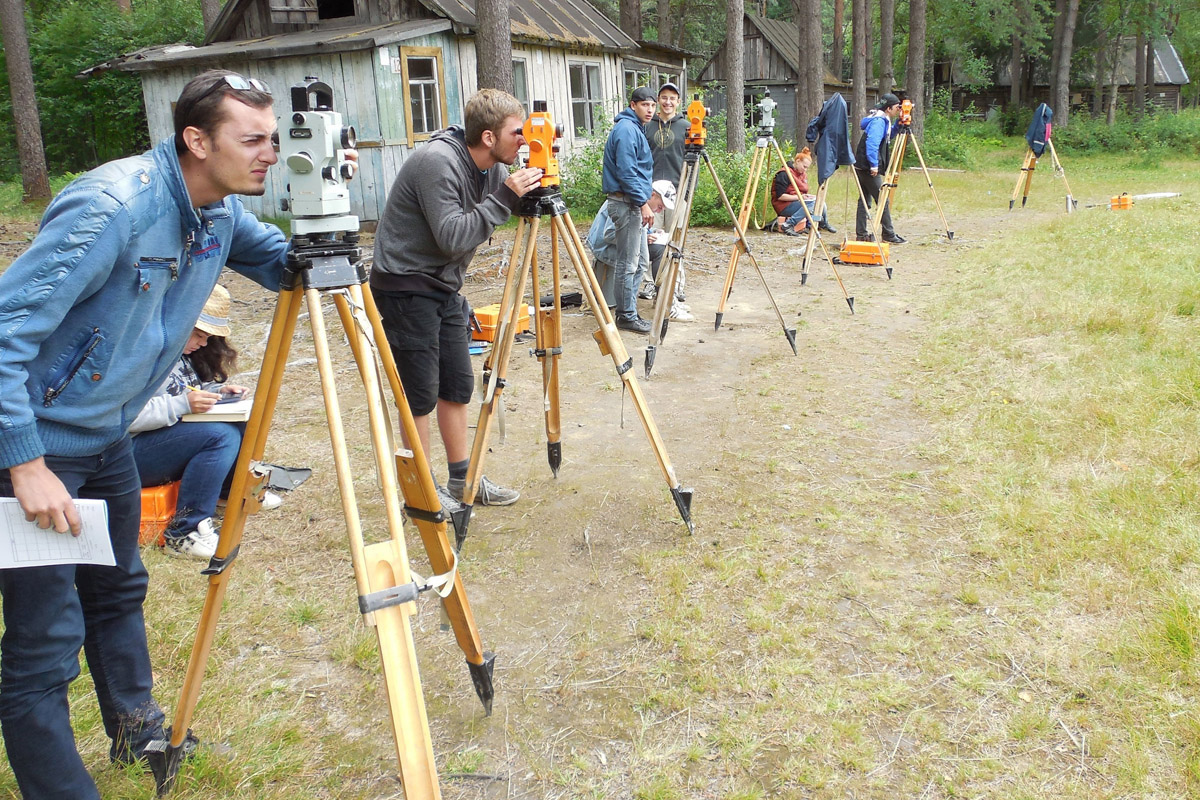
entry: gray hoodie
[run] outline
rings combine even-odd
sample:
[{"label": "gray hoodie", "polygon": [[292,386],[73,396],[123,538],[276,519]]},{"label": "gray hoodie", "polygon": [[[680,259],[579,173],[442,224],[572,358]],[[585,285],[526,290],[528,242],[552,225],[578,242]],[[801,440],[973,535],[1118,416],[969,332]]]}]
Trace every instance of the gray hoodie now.
[{"label": "gray hoodie", "polygon": [[460,292],[467,268],[478,246],[489,238],[496,227],[508,220],[520,198],[503,183],[509,176],[505,165],[499,164],[480,172],[469,154],[461,126],[452,126],[435,134],[429,141],[415,150],[405,161],[391,189],[377,229],[370,287],[386,291],[415,292],[440,294]]}]

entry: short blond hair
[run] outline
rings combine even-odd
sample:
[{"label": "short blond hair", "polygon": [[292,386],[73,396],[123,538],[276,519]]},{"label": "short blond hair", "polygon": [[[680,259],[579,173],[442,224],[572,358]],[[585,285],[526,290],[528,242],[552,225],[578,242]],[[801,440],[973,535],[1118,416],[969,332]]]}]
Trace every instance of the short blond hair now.
[{"label": "short blond hair", "polygon": [[483,132],[489,130],[498,133],[504,122],[510,116],[524,117],[525,109],[521,102],[507,92],[491,88],[481,90],[471,97],[465,105],[464,113],[466,145],[474,147],[481,142]]}]

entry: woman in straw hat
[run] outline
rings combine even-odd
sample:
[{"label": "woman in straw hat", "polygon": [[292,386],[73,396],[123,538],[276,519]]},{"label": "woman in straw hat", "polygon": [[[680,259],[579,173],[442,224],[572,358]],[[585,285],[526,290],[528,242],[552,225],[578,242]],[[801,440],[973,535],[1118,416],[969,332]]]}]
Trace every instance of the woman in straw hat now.
[{"label": "woman in straw hat", "polygon": [[[184,414],[209,412],[220,400],[247,394],[247,388],[224,383],[235,370],[237,352],[228,344],[230,296],[225,288],[217,284],[206,303],[180,358],[170,375],[131,426],[135,457],[144,487],[180,480],[176,514],[165,531],[164,543],[167,554],[207,561],[215,554],[218,536],[213,519],[219,499],[227,492],[244,431],[244,423],[220,421],[179,423]],[[262,508],[276,508],[282,500],[268,491],[262,499]]]}]

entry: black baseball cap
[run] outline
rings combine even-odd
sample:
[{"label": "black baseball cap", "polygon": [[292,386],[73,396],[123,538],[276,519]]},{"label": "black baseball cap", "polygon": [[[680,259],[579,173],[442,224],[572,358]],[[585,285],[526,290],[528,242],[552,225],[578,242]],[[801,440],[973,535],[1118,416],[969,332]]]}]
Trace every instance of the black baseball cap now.
[{"label": "black baseball cap", "polygon": [[630,103],[635,103],[642,102],[647,100],[657,102],[657,95],[648,88],[646,87],[638,87],[633,92],[631,96]]},{"label": "black baseball cap", "polygon": [[894,93],[886,93],[881,96],[876,108],[882,110],[895,105],[899,105],[901,101]]}]

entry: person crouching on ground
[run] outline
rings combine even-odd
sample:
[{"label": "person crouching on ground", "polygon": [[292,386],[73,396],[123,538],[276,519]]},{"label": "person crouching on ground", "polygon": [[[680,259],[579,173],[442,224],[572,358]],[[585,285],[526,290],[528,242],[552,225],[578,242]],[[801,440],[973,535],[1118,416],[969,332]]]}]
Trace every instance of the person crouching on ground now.
[{"label": "person crouching on ground", "polygon": [[[610,310],[615,308],[621,297],[622,288],[618,284],[618,270],[612,265],[623,256],[617,244],[617,227],[610,214],[612,201],[606,200],[598,211],[590,226],[586,241],[593,254],[593,270]],[[675,188],[668,181],[659,181],[654,183],[648,204],[653,214],[659,214],[666,210],[673,210],[675,203]],[[649,245],[650,228],[642,227],[641,241],[639,246],[637,274],[644,273],[653,259],[651,258],[652,248],[656,248],[659,254],[665,245],[659,244]]]},{"label": "person crouching on ground", "polygon": [[[810,215],[815,215],[815,197],[809,193],[807,170],[812,163],[812,154],[807,146],[795,154],[791,165],[781,168],[775,176],[772,187],[772,204],[777,213],[776,227],[782,234],[796,236],[807,227],[806,206]],[[823,208],[821,217],[817,222],[820,230],[832,233],[837,232],[828,222]],[[797,196],[792,184],[792,177],[801,194]]]}]

